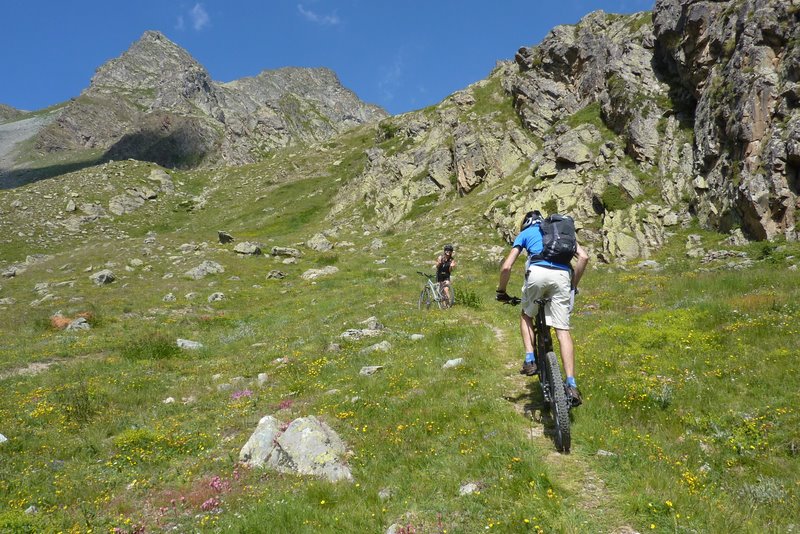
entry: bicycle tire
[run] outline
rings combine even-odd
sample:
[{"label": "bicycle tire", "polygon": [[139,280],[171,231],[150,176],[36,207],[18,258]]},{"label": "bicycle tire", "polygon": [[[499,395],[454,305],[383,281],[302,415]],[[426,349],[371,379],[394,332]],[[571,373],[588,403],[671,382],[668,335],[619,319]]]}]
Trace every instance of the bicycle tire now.
[{"label": "bicycle tire", "polygon": [[429,287],[426,287],[421,291],[418,302],[418,307],[420,310],[425,309],[430,309],[431,304],[433,300],[433,296]]},{"label": "bicycle tire", "polygon": [[454,288],[451,284],[449,287],[449,307],[453,306],[455,302],[455,292]]},{"label": "bicycle tire", "polygon": [[439,309],[444,310],[447,306],[445,301],[445,297],[443,291],[439,288],[437,288],[434,293],[434,297]]},{"label": "bicycle tire", "polygon": [[570,452],[571,441],[569,413],[569,406],[558,361],[554,352],[548,352],[546,355],[546,360],[548,379],[551,397],[551,413],[553,417],[555,425],[555,444],[558,451],[567,454]]}]

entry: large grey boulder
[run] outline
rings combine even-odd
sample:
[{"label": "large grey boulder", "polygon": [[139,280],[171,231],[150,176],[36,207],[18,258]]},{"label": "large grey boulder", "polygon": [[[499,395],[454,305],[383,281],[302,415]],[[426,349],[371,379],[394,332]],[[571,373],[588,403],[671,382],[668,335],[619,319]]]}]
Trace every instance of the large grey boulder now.
[{"label": "large grey boulder", "polygon": [[283,432],[281,422],[271,416],[265,416],[259,423],[256,429],[240,452],[240,460],[247,465],[268,467],[281,472],[322,477],[332,482],[353,480],[349,467],[343,462],[347,452],[345,444],[337,434],[327,425],[313,416],[300,418],[293,420]]},{"label": "large grey boulder", "polygon": [[275,447],[275,441],[282,431],[282,423],[274,417],[268,415],[263,417],[259,422],[255,430],[241,450],[239,456],[240,461],[248,465],[258,467],[264,466]]}]

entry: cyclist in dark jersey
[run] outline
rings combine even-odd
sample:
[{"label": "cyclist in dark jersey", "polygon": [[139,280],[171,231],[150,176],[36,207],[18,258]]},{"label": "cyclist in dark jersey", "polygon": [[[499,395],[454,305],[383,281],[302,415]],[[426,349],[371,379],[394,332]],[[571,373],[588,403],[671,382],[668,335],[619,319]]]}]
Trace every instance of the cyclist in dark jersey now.
[{"label": "cyclist in dark jersey", "polygon": [[453,255],[453,246],[447,243],[444,247],[443,253],[437,257],[436,264],[436,273],[437,281],[440,285],[440,289],[445,298],[445,307],[449,306],[451,301],[450,275],[452,271],[456,266],[456,262]]}]

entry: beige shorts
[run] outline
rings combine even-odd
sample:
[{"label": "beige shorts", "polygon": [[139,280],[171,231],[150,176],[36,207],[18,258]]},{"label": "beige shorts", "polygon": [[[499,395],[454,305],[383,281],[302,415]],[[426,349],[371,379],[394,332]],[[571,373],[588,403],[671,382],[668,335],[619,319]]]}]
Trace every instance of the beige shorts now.
[{"label": "beige shorts", "polygon": [[538,312],[538,305],[534,300],[544,298],[552,299],[545,307],[546,320],[548,325],[558,329],[569,330],[570,326],[570,290],[571,284],[570,273],[564,270],[548,268],[532,265],[529,270],[522,291],[521,303],[523,313],[530,317],[534,318]]}]

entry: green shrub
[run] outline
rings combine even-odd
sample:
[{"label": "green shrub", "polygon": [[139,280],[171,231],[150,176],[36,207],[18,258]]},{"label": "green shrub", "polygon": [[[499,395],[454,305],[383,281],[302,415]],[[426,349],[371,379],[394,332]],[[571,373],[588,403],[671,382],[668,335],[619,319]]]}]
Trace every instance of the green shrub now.
[{"label": "green shrub", "polygon": [[622,188],[613,184],[609,184],[606,188],[601,197],[602,204],[607,211],[616,211],[624,209],[630,206],[633,200],[627,192]]},{"label": "green shrub", "polygon": [[472,289],[471,287],[463,286],[456,291],[456,296],[455,303],[464,306],[475,309],[481,309],[483,302],[483,300],[479,293]]},{"label": "green shrub", "polygon": [[42,531],[38,526],[33,516],[27,515],[20,511],[6,511],[0,513],[0,531],[12,534],[23,534],[40,532]]},{"label": "green shrub", "polygon": [[63,389],[58,392],[56,397],[58,401],[62,406],[67,418],[81,425],[88,423],[100,410],[104,400],[92,393],[87,389],[85,383],[81,383],[68,385]]},{"label": "green shrub", "polygon": [[134,360],[143,360],[148,359],[157,360],[161,360],[173,358],[180,354],[180,349],[177,345],[175,340],[161,332],[153,334],[146,334],[125,344],[122,349],[122,356],[127,359]]}]

